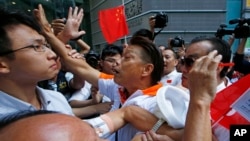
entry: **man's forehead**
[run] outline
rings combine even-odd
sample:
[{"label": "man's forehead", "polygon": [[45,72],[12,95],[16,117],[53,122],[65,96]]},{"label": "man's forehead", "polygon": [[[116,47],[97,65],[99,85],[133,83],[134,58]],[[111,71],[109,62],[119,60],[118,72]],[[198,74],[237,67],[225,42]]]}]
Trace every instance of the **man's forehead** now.
[{"label": "man's forehead", "polygon": [[198,58],[202,56],[204,56],[208,54],[208,50],[212,49],[211,48],[211,44],[207,42],[203,41],[201,42],[195,43],[190,45],[187,49],[185,55],[185,57],[194,58]]},{"label": "man's forehead", "polygon": [[135,45],[129,45],[128,47],[124,49],[125,52],[130,53],[135,52],[135,49],[136,51],[139,47]]},{"label": "man's forehead", "polygon": [[186,52],[185,57],[188,58],[195,58],[196,59],[202,56],[204,56],[198,53],[187,54]]},{"label": "man's forehead", "polygon": [[167,50],[163,50],[162,53],[170,55],[174,55],[174,52],[172,50],[168,49]]},{"label": "man's forehead", "polygon": [[[45,40],[44,36],[43,36],[33,29],[25,25],[24,25],[21,24],[17,26],[12,28],[12,29],[7,31],[7,33],[14,45],[16,42],[16,44],[23,43],[25,44],[26,42],[31,44],[32,43],[39,42],[37,43],[44,42]],[[18,38],[15,37],[18,36]]]}]

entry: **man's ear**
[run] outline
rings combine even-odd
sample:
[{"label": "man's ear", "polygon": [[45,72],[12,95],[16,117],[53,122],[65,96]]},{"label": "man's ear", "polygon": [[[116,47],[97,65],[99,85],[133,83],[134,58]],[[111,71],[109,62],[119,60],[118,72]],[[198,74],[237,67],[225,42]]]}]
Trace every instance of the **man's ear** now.
[{"label": "man's ear", "polygon": [[6,62],[0,60],[0,73],[9,73],[9,71],[10,71],[8,66]]},{"label": "man's ear", "polygon": [[152,73],[154,68],[153,64],[147,63],[149,64],[145,64],[145,67],[144,65],[142,76],[147,76],[152,74],[150,73]]},{"label": "man's ear", "polygon": [[179,61],[180,60],[176,59],[174,60],[175,66],[176,67],[178,65]]}]

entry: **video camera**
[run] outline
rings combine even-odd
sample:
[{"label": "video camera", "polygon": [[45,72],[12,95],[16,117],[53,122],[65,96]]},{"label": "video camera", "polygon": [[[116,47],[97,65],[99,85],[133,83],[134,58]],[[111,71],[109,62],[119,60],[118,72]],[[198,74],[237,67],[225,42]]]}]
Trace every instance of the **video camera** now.
[{"label": "video camera", "polygon": [[154,15],[155,22],[155,26],[153,27],[158,28],[165,28],[163,27],[167,26],[168,20],[168,16],[165,14],[161,12],[159,13],[155,16]]},{"label": "video camera", "polygon": [[224,29],[228,26],[224,24],[219,25],[221,26],[220,27],[215,34],[216,37],[221,38],[225,35],[230,35],[234,34],[235,38],[245,38],[250,37],[250,18],[243,18],[239,19],[234,19],[229,21],[229,24],[234,24],[239,23],[236,26],[234,30]]}]

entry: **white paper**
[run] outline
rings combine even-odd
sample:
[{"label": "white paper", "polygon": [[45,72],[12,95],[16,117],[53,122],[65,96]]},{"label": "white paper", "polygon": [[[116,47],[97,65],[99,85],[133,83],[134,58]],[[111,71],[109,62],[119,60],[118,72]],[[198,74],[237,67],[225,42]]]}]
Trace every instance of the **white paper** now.
[{"label": "white paper", "polygon": [[232,108],[234,109],[245,118],[250,122],[250,88],[249,88],[243,93],[245,94],[243,94],[232,104]]}]

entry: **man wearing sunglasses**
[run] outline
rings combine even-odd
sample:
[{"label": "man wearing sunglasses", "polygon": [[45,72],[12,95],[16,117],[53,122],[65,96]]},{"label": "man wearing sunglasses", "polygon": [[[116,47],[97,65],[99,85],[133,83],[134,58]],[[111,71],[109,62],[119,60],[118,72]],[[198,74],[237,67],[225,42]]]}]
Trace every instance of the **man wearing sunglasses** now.
[{"label": "man wearing sunglasses", "polygon": [[[191,84],[195,82],[194,75],[192,75],[192,77],[190,71],[193,70],[193,65],[195,64],[196,60],[208,55],[210,53],[215,50],[222,56],[222,58],[216,70],[217,75],[216,78],[216,82],[217,88],[216,92],[218,92],[225,88],[231,84],[229,80],[226,77],[229,67],[233,65],[230,61],[231,56],[231,52],[229,44],[225,41],[214,37],[198,37],[194,39],[193,39],[186,50],[185,56],[181,59],[182,81],[182,86],[190,90],[194,89],[189,86],[195,86]],[[228,130],[221,126],[217,124],[212,128],[213,130],[213,140],[225,141],[229,141],[229,130]],[[156,140],[157,139],[161,139],[162,137],[162,141],[165,141],[166,136],[164,136],[150,132],[150,133],[143,137],[148,139],[152,138]],[[196,74],[197,76],[197,80],[201,77]],[[204,61],[204,66],[206,66],[206,61]],[[191,98],[193,98],[191,93]],[[208,85],[210,84],[206,84],[204,85]],[[142,140],[146,141],[146,139]],[[188,108],[192,109],[191,107]],[[199,67],[202,68],[202,66]],[[192,123],[195,124],[197,123]],[[186,126],[185,129],[186,131]]]},{"label": "man wearing sunglasses", "polygon": [[[218,54],[222,54],[222,59],[218,66],[217,71],[217,92],[221,91],[222,90],[228,86],[232,83],[227,79],[226,75],[228,71],[229,67],[233,65],[230,61],[231,56],[231,52],[229,44],[227,42],[214,37],[200,37],[192,40],[186,51],[184,58],[182,58],[181,62],[182,66],[181,69],[183,74],[182,75],[182,86],[183,86],[189,89],[189,85],[188,81],[189,77],[189,72],[193,65],[195,61],[196,60],[201,57],[206,55],[210,52],[214,50],[218,50]],[[214,125],[213,130],[214,134],[219,141],[225,141],[229,140],[229,131],[225,129],[219,125]]]},{"label": "man wearing sunglasses", "polygon": [[[54,91],[43,89],[37,86],[37,83],[43,80],[51,79],[57,75],[59,68],[56,62],[57,56],[49,47],[46,43],[44,36],[40,34],[41,32],[39,25],[29,16],[19,11],[17,12],[13,12],[0,8],[0,18],[5,20],[0,20],[0,121],[4,121],[4,118],[17,112],[28,111],[46,110],[53,111],[72,116],[74,116],[71,108],[62,94]],[[132,111],[139,107],[137,107],[130,109],[126,109],[130,106],[117,110],[115,116],[111,113],[109,113],[110,116],[106,115],[115,122],[112,127],[113,131],[115,131],[129,121],[126,117],[128,117],[134,123],[138,123],[138,128],[145,127],[148,131],[158,119],[154,116],[150,114],[146,116],[140,114],[142,111],[140,107],[138,111]],[[52,31],[51,33],[51,39],[56,42],[59,42],[62,48],[68,50],[63,43],[59,41]],[[75,60],[85,61],[77,55]],[[0,141],[6,140],[1,137],[3,132],[0,131]],[[143,124],[133,121],[140,121],[148,124]],[[31,125],[36,126],[35,120]],[[46,133],[41,133],[46,137],[48,137]],[[57,120],[59,120],[63,122],[63,119],[58,118]],[[31,136],[32,132],[26,132]],[[28,140],[27,136],[21,136],[27,139]],[[72,16],[72,10],[70,7],[71,14]],[[80,16],[83,14],[79,11]],[[70,19],[75,21],[75,18]],[[57,136],[52,136],[54,137],[58,139]],[[142,115],[140,117],[136,114]],[[104,134],[101,130],[100,133]],[[68,56],[71,58],[74,56]],[[149,113],[146,110],[145,113]],[[15,134],[16,132],[10,132]],[[59,134],[63,136],[65,134]],[[49,26],[48,30],[50,30]]]},{"label": "man wearing sunglasses", "polygon": [[[209,104],[214,97],[215,89],[215,72],[218,65],[218,61],[221,60],[221,55],[217,55],[217,51],[210,52],[210,50],[205,54],[197,60],[194,64],[194,68],[189,72],[190,78],[189,77],[191,93],[192,97],[197,100],[192,102],[194,107],[191,111],[195,111],[198,113],[194,114],[190,113],[187,118],[189,119],[195,115],[199,121],[198,126],[193,123],[198,120],[187,120],[190,126],[187,127],[196,127],[194,128],[188,128],[193,130],[187,130],[194,139],[189,139],[193,141],[196,140],[210,140],[211,136],[211,125],[209,115]],[[159,65],[162,58],[161,55],[153,43],[146,39],[142,37],[136,37],[131,39],[131,43],[129,47],[127,47],[123,56],[120,66],[115,70],[117,77],[115,76],[117,82],[121,83],[121,85],[132,86],[124,91],[120,90],[126,94],[131,94],[128,92],[132,92],[138,90],[140,95],[141,91],[136,88],[140,85],[140,89],[144,89],[158,82],[161,76],[161,72],[157,72],[163,70],[163,68],[156,68],[159,67],[164,67]],[[98,86],[98,77],[101,73],[87,65],[87,63],[80,59],[72,57],[70,53],[62,47],[64,44],[56,38],[52,32],[48,30],[49,28],[43,9],[41,5],[40,5],[34,12],[36,16],[37,20],[43,27],[44,34],[49,42],[60,56],[61,56],[67,65],[73,67],[72,69],[83,77],[87,79],[96,86]],[[162,132],[167,134],[168,131],[170,137],[174,137],[179,139],[183,137],[182,136],[170,127],[165,124],[165,129],[160,128]],[[70,18],[69,18],[71,22],[77,25],[80,21],[73,20],[76,14],[69,14]],[[147,61],[151,61],[148,56],[149,53],[153,54],[154,60],[154,64],[145,62]],[[143,92],[153,93],[157,87],[153,87],[154,88]],[[148,125],[144,122],[135,119],[134,122],[138,122],[142,125]],[[152,71],[157,71],[153,74],[156,74],[156,78],[151,76]],[[157,130],[161,123],[157,123],[154,129]],[[133,77],[141,79],[132,79],[137,81],[130,81]],[[144,46],[137,45],[140,41]],[[132,72],[128,75],[125,71],[129,71]],[[77,34],[82,34],[77,31],[76,35]],[[206,113],[202,113],[203,109]],[[193,134],[193,131],[197,133],[197,134]],[[203,134],[199,134],[200,130]],[[202,139],[197,136],[204,137]],[[114,118],[108,120],[112,121]],[[117,125],[115,123],[112,127]],[[127,97],[121,97],[122,99]],[[140,117],[139,114],[135,114]],[[142,56],[144,59],[142,61]],[[142,116],[145,118],[147,116]],[[68,34],[66,35],[73,36]],[[146,55],[147,58],[144,57]],[[98,120],[100,121],[100,117]]]}]

